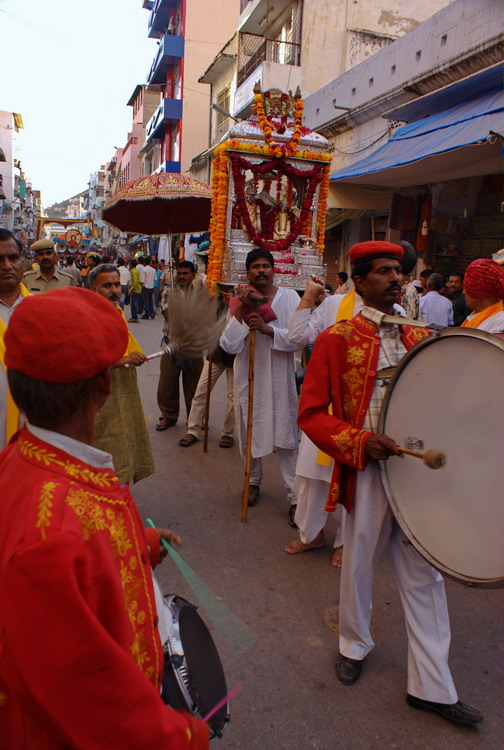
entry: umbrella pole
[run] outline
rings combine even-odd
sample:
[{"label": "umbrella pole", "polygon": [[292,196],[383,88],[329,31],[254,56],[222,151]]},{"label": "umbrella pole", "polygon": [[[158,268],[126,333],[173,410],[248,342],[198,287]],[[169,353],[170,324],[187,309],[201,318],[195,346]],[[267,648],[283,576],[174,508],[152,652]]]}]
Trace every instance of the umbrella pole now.
[{"label": "umbrella pole", "polygon": [[204,427],[204,433],[203,452],[206,453],[208,452],[208,442],[209,420],[210,396],[211,392],[212,378],[212,355],[210,352],[208,355],[208,370],[207,387],[205,404]]},{"label": "umbrella pole", "polygon": [[242,522],[247,522],[248,498],[249,487],[250,481],[251,465],[253,414],[254,390],[254,369],[255,351],[256,331],[251,329],[250,334],[249,365],[248,378],[248,404],[247,427],[244,485],[242,500]]},{"label": "umbrella pole", "polygon": [[171,291],[173,294],[174,288],[174,283],[173,264],[172,245],[171,234],[168,234],[169,261]]}]

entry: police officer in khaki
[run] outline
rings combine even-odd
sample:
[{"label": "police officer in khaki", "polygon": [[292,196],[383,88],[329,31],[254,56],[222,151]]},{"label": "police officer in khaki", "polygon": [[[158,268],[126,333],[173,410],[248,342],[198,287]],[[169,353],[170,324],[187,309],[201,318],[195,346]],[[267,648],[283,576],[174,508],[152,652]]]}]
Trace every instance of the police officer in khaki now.
[{"label": "police officer in khaki", "polygon": [[31,294],[35,294],[53,289],[76,285],[75,279],[69,274],[56,268],[57,258],[53,241],[48,239],[41,239],[32,244],[30,249],[34,254],[34,259],[38,266],[38,270],[27,271],[24,275],[23,281]]}]

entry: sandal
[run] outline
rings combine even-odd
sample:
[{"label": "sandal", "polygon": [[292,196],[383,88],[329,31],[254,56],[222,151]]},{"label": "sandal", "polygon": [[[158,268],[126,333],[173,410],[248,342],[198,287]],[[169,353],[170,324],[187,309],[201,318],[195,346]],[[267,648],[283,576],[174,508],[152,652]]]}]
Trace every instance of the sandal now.
[{"label": "sandal", "polygon": [[179,440],[179,445],[183,447],[189,447],[195,443],[196,443],[198,439],[193,435],[189,433],[188,434]]},{"label": "sandal", "polygon": [[158,423],[155,428],[158,431],[163,431],[171,427],[176,425],[176,420],[169,420],[165,418],[160,418]]},{"label": "sandal", "polygon": [[234,446],[234,439],[232,436],[228,436],[224,435],[225,436],[222,436],[219,443],[219,447],[224,448],[229,448]]}]

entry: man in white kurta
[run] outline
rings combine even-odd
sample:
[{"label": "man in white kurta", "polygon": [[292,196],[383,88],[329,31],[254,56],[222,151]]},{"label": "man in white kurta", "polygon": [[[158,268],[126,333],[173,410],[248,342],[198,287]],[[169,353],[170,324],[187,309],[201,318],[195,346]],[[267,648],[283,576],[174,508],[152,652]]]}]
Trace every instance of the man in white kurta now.
[{"label": "man in white kurta", "polygon": [[[242,456],[245,452],[247,432],[249,351],[251,329],[256,331],[254,370],[254,397],[252,443],[252,460],[248,504],[256,505],[263,474],[261,458],[275,451],[277,455],[280,469],[287,491],[288,502],[292,505],[296,504],[292,490],[294,481],[298,442],[297,417],[297,396],[295,382],[295,353],[299,347],[289,342],[287,334],[289,312],[297,307],[300,298],[294,290],[273,286],[273,259],[270,253],[264,250],[252,250],[248,255],[246,261],[248,285],[240,290],[238,301],[219,342],[224,350],[236,356],[234,367],[235,411],[237,436]],[[268,305],[259,307],[259,312],[250,312],[250,292],[268,297]],[[269,306],[275,316],[266,323],[260,313],[263,307]]]}]

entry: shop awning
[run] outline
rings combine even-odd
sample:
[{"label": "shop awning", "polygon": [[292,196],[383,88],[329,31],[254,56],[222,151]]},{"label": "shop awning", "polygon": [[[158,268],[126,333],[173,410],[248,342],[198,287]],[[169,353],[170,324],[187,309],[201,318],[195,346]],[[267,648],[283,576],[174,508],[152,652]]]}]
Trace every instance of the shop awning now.
[{"label": "shop awning", "polygon": [[400,128],[393,135],[387,143],[369,156],[333,174],[330,179],[337,184],[343,181],[385,187],[404,187],[472,176],[499,172],[502,167],[502,141],[500,136],[503,132],[504,92],[500,89],[487,92],[480,96]]}]

